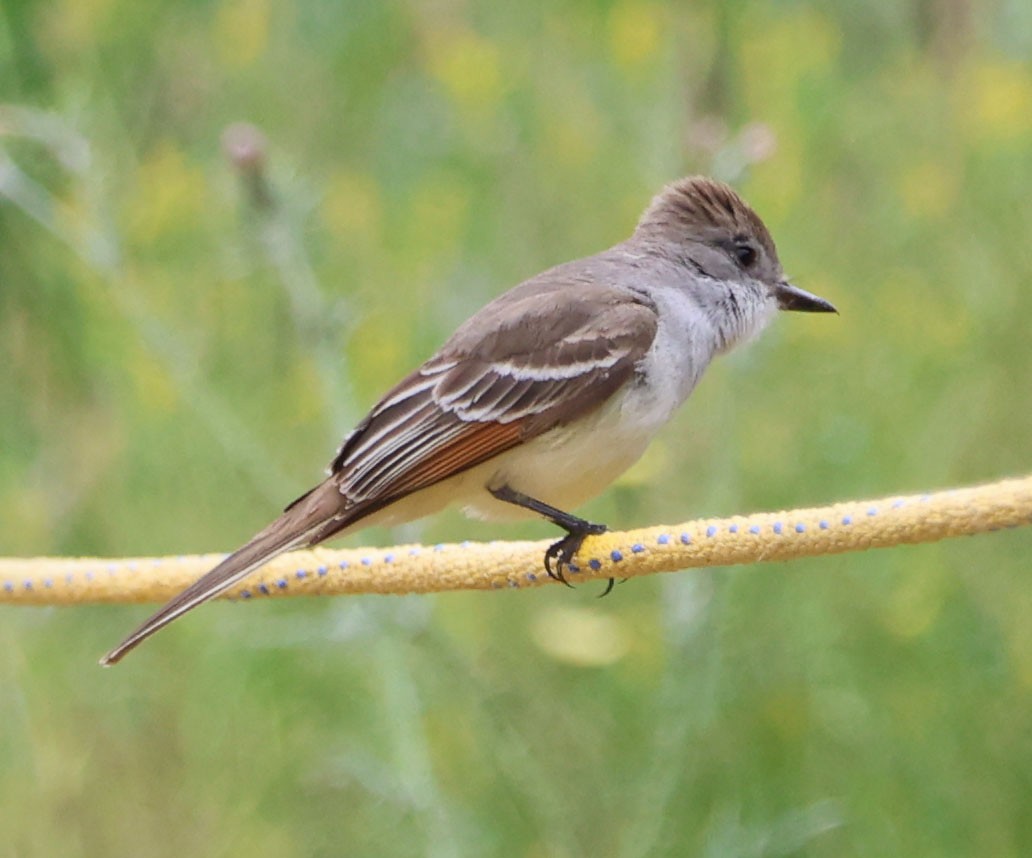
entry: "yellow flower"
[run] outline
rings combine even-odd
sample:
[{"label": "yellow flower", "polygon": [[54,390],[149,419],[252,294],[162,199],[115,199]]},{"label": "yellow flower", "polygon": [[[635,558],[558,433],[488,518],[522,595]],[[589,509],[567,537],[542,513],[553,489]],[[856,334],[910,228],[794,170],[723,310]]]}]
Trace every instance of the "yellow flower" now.
[{"label": "yellow flower", "polygon": [[1018,63],[984,62],[970,69],[961,78],[957,93],[956,108],[960,125],[966,129],[972,138],[979,140],[1007,140],[1022,137],[1032,132],[1032,78],[1024,65]]},{"label": "yellow flower", "polygon": [[610,48],[617,64],[626,70],[631,70],[648,62],[656,53],[659,46],[661,26],[659,13],[655,5],[637,0],[625,0],[612,8],[608,17],[608,24]]},{"label": "yellow flower", "polygon": [[430,72],[442,84],[453,100],[462,106],[477,108],[490,105],[500,100],[503,90],[499,50],[494,43],[468,30],[454,30],[434,33],[428,45],[428,61]]},{"label": "yellow flower", "polygon": [[219,7],[214,26],[214,39],[223,63],[230,68],[245,68],[256,62],[266,51],[270,26],[270,5],[268,0],[232,0]]}]

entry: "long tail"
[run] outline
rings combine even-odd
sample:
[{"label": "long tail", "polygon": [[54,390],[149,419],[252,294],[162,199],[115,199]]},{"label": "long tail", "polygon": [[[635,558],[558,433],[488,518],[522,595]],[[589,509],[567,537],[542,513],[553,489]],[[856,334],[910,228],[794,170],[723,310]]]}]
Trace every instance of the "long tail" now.
[{"label": "long tail", "polygon": [[326,481],[290,506],[282,515],[203,576],[168,602],[100,660],[101,665],[108,666],[116,663],[143,641],[179,617],[234,585],[254,570],[280,554],[292,549],[313,544],[342,529],[351,516],[342,509],[342,498],[335,484]]}]

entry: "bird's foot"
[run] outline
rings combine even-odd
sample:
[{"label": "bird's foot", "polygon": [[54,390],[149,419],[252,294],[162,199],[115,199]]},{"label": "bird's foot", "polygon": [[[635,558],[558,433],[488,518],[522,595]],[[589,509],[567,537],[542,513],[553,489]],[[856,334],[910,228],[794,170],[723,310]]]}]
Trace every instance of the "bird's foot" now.
[{"label": "bird's foot", "polygon": [[[567,535],[553,544],[545,551],[544,564],[548,576],[567,586],[572,587],[565,575],[565,569],[571,567],[573,559],[588,536],[603,534],[608,528],[603,524],[597,524],[578,519],[576,525],[570,526]],[[608,587],[603,595],[611,590],[614,581],[610,579]]]},{"label": "bird's foot", "polygon": [[[587,521],[520,492],[506,484],[488,490],[497,499],[537,513],[566,531],[567,535],[549,547],[544,554],[544,567],[549,577],[567,586],[572,587],[564,573],[564,568],[573,568],[572,561],[587,536],[602,534],[607,531],[606,525]],[[613,586],[614,582],[611,578],[602,596],[608,594]]]}]

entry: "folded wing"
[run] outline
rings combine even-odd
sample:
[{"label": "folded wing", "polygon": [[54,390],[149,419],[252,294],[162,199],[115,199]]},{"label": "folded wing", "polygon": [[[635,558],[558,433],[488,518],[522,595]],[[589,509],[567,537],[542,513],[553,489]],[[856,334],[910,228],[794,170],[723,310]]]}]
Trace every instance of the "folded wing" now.
[{"label": "folded wing", "polygon": [[630,380],[656,336],[657,319],[654,307],[631,292],[594,285],[545,292],[513,290],[466,323],[437,355],[391,390],[347,439],[331,465],[331,473],[347,503],[357,508],[401,497],[459,473],[555,427],[576,421],[595,410]]}]

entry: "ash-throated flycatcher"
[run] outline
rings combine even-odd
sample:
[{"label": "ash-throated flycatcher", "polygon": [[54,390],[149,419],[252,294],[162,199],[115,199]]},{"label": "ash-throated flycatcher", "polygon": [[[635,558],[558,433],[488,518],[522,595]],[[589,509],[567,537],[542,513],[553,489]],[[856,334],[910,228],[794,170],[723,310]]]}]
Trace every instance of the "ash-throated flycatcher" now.
[{"label": "ash-throated flycatcher", "polygon": [[181,615],[228,588],[281,552],[317,544],[363,525],[405,523],[457,502],[474,515],[496,519],[535,512],[568,532],[545,555],[545,570],[559,580],[586,535],[606,529],[565,512],[600,492],[640,457],[653,436],[691,392],[712,358],[761,331],[779,310],[835,312],[832,305],[786,281],[772,238],[759,217],[729,186],[703,177],[689,177],[667,186],[652,202],[629,239],[601,253],[552,268],[504,293],[465,322],[435,355],[386,394],[346,438],[330,466],[328,478],[286,508],[280,517],[163,607],[101,661],[112,665],[139,643]]}]

